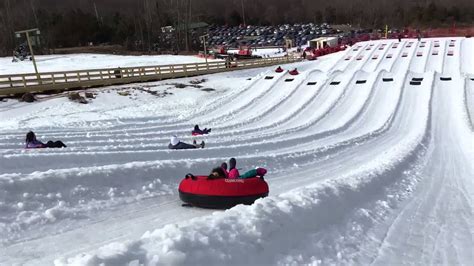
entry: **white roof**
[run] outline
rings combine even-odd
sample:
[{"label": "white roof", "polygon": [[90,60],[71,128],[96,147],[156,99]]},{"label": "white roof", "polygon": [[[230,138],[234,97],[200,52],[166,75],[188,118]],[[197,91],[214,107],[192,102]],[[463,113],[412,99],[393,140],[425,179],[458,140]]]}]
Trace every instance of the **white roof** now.
[{"label": "white roof", "polygon": [[336,39],[337,39],[337,37],[333,37],[332,36],[328,37],[321,37],[310,40],[312,42],[326,41],[330,41]]}]

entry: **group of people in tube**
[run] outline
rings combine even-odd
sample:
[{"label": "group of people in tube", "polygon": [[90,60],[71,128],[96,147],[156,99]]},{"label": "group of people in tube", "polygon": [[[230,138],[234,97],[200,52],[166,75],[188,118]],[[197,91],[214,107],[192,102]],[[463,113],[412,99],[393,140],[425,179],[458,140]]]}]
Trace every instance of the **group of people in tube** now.
[{"label": "group of people in tube", "polygon": [[236,163],[237,163],[235,158],[230,158],[228,166],[226,162],[223,162],[220,166],[213,169],[208,177],[208,179],[218,179],[222,178],[233,179],[245,179],[259,176],[257,177],[263,178],[267,171],[265,168],[260,168],[252,169],[246,172],[242,175],[241,175],[236,167]]}]

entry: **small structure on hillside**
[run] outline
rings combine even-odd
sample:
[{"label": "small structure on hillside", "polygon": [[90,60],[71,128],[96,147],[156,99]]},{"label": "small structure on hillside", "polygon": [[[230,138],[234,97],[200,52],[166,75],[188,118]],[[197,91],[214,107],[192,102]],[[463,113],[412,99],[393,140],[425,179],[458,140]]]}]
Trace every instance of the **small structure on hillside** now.
[{"label": "small structure on hillside", "polygon": [[308,47],[319,49],[330,47],[336,47],[338,44],[338,37],[321,37],[319,38],[313,39],[308,41]]}]

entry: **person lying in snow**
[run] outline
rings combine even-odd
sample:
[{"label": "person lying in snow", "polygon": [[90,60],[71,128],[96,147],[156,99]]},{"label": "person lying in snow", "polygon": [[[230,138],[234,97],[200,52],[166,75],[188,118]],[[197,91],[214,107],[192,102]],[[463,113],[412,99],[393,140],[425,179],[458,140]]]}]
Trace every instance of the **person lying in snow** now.
[{"label": "person lying in snow", "polygon": [[211,132],[211,128],[208,129],[206,128],[203,130],[200,129],[198,125],[195,125],[194,128],[193,132],[192,130],[192,135],[202,135],[207,134]]},{"label": "person lying in snow", "polygon": [[52,142],[54,141],[49,141],[45,144],[42,142],[36,139],[36,136],[34,132],[31,131],[27,133],[25,141],[26,143],[26,147],[27,149],[32,148],[63,148],[67,147],[62,141],[58,141]]},{"label": "person lying in snow", "polygon": [[180,141],[176,135],[173,135],[171,138],[170,143],[168,146],[169,149],[191,149],[200,148],[204,148],[205,144],[203,140],[198,146],[194,140],[194,143],[192,144],[185,143]]}]

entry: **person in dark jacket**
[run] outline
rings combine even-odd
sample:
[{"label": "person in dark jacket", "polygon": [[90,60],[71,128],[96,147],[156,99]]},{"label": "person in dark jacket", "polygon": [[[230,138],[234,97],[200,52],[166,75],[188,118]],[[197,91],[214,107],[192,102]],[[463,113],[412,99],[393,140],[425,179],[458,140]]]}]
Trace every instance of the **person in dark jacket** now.
[{"label": "person in dark jacket", "polygon": [[205,144],[203,140],[201,143],[202,144],[191,144],[185,143],[180,141],[176,135],[173,135],[168,146],[169,149],[189,149],[204,148]]},{"label": "person in dark jacket", "polygon": [[25,141],[26,143],[26,148],[63,148],[68,147],[61,141],[49,141],[45,144],[37,139],[35,133],[31,131],[27,133]]},{"label": "person in dark jacket", "polygon": [[221,165],[221,167],[225,174],[226,179],[227,178],[229,173],[227,169],[228,167],[226,162],[223,162]]},{"label": "person in dark jacket", "polygon": [[226,178],[226,175],[222,167],[217,167],[213,169],[208,177],[208,179],[215,179]]},{"label": "person in dark jacket", "polygon": [[194,128],[193,132],[192,130],[192,135],[202,135],[207,134],[211,132],[211,128],[208,129],[206,128],[203,130],[200,129],[198,125],[195,125]]}]

